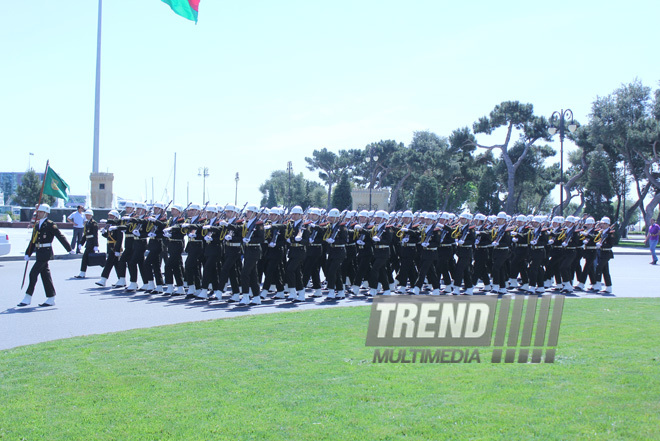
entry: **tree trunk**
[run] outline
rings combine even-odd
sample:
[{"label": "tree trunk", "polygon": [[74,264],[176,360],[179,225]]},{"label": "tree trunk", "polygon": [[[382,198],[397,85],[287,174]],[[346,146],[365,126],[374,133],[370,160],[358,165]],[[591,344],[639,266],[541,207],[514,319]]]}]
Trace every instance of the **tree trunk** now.
[{"label": "tree trunk", "polygon": [[393,191],[390,200],[389,211],[394,211],[396,208],[400,191],[403,185],[407,179],[411,176],[412,172],[409,168],[408,171],[404,177],[398,182]]},{"label": "tree trunk", "polygon": [[646,210],[645,208],[646,213],[644,217],[644,221],[646,228],[647,233],[650,226],[651,226],[650,221],[652,217],[656,207],[660,201],[660,193],[656,193],[650,202],[646,206]]},{"label": "tree trunk", "polygon": [[329,183],[328,186],[327,206],[326,210],[330,210],[332,208],[331,205],[331,199],[332,183]]}]

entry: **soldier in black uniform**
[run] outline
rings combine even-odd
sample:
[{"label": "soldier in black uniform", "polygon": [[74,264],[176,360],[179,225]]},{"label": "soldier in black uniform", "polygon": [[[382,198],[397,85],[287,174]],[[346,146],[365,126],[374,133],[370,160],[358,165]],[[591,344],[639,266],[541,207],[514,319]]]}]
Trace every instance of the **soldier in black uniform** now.
[{"label": "soldier in black uniform", "polygon": [[118,282],[112,288],[119,288],[126,287],[126,271],[132,254],[134,238],[132,232],[133,228],[129,228],[130,224],[135,216],[135,202],[127,201],[125,205],[125,213],[117,225],[117,229],[121,231],[124,237],[124,242],[123,251],[119,259],[118,266],[118,272],[120,275]]},{"label": "soldier in black uniform", "polygon": [[535,216],[532,221],[530,230],[528,234],[529,250],[529,257],[530,261],[528,270],[529,284],[529,293],[543,294],[545,290],[544,285],[545,277],[543,263],[546,257],[546,247],[548,240],[547,232],[543,225],[545,219],[544,216]]},{"label": "soldier in black uniform", "polygon": [[397,292],[402,293],[410,283],[411,288],[415,283],[417,279],[417,270],[415,265],[418,261],[417,250],[417,246],[419,243],[419,235],[417,230],[413,228],[413,215],[411,211],[405,211],[402,216],[402,221],[396,234],[398,241],[400,261],[399,271],[396,278],[398,283]]},{"label": "soldier in black uniform", "polygon": [[[373,258],[373,247],[374,243],[371,239],[371,235],[368,228],[370,223],[369,212],[363,209],[358,215],[358,223],[352,226],[351,231],[354,237],[357,248],[357,267],[355,276],[352,287],[352,291],[354,295],[358,295],[361,287],[368,289],[368,278]],[[367,290],[367,295],[369,294]]]},{"label": "soldier in black uniform", "polygon": [[389,214],[383,210],[378,210],[374,215],[373,225],[370,231],[371,235],[371,239],[374,243],[374,256],[368,278],[370,293],[371,296],[376,296],[379,282],[383,290],[383,295],[391,295],[387,270],[390,257],[390,246],[393,240],[394,235],[392,226],[388,224]]},{"label": "soldier in black uniform", "polygon": [[438,247],[441,241],[441,236],[445,228],[444,235],[449,227],[445,226],[439,228],[436,223],[435,214],[427,213],[424,217],[423,222],[413,227],[419,231],[419,259],[418,276],[413,291],[413,295],[419,295],[424,284],[426,278],[433,288],[432,295],[439,295],[440,282],[439,277],[436,271],[436,265],[438,258]]},{"label": "soldier in black uniform", "polygon": [[203,258],[203,236],[202,229],[203,225],[200,218],[200,207],[196,204],[191,204],[187,213],[189,217],[182,226],[182,231],[188,236],[188,241],[185,250],[187,254],[184,269],[185,280],[188,286],[188,290],[186,298],[190,299],[195,297],[202,288],[201,277],[201,262]]},{"label": "soldier in black uniform", "polygon": [[503,212],[498,213],[496,223],[491,231],[491,235],[493,247],[493,265],[491,274],[493,281],[493,292],[496,294],[507,294],[506,283],[507,279],[506,262],[509,256],[509,249],[511,242],[510,230],[507,224],[507,214]]},{"label": "soldier in black uniform", "polygon": [[589,217],[585,220],[583,229],[579,233],[579,238],[583,244],[583,248],[582,255],[585,259],[585,263],[583,269],[577,273],[578,284],[574,289],[578,291],[584,291],[587,277],[588,276],[593,289],[596,283],[596,270],[597,248],[595,242],[595,238],[597,234],[595,226],[595,220],[593,217]]},{"label": "soldier in black uniform", "polygon": [[[513,256],[511,262],[511,271],[509,275],[509,288],[519,288],[520,291],[529,291],[528,265],[529,253],[529,238],[531,229],[527,224],[527,217],[524,215],[517,215],[515,225],[510,233],[512,237],[512,243],[511,252]],[[522,286],[518,285],[517,278],[518,273],[521,277]]]},{"label": "soldier in black uniform", "polygon": [[67,240],[58,228],[54,222],[47,218],[50,211],[50,206],[46,204],[40,204],[37,210],[36,221],[32,234],[32,238],[25,254],[25,260],[28,261],[32,253],[36,251],[36,260],[29,274],[29,283],[26,291],[26,295],[18,306],[26,306],[30,305],[39,274],[41,276],[47,300],[38,306],[51,306],[55,305],[54,298],[56,294],[49,269],[48,262],[53,256],[52,245],[52,241],[56,237],[65,249],[71,254],[75,254]]},{"label": "soldier in black uniform", "polygon": [[492,289],[489,269],[492,265],[491,253],[492,245],[491,231],[486,226],[486,216],[479,213],[474,216],[475,232],[474,267],[474,278],[473,282],[475,285],[478,279],[482,280],[484,284],[483,292],[488,292]]},{"label": "soldier in black uniform", "polygon": [[[242,241],[244,245],[243,258],[243,267],[240,280],[242,295],[239,304],[244,305],[254,304],[257,305],[261,304],[260,290],[257,272],[257,265],[261,257],[261,246],[264,241],[265,234],[264,223],[258,219],[259,209],[255,206],[248,206],[246,210],[246,218],[241,230]],[[250,299],[250,291],[252,291],[253,297],[252,302]]]},{"label": "soldier in black uniform", "polygon": [[274,299],[284,299],[284,264],[287,240],[285,237],[287,226],[283,221],[284,210],[277,207],[272,207],[269,211],[269,217],[265,224],[264,281],[261,296],[266,299],[268,291],[275,291]]},{"label": "soldier in black uniform", "polygon": [[325,272],[328,291],[327,300],[334,300],[339,296],[341,298],[345,297],[344,286],[341,276],[340,269],[343,262],[346,258],[346,251],[345,247],[348,240],[348,231],[345,223],[340,221],[340,213],[338,209],[334,208],[328,212],[328,219],[323,236],[324,241],[328,244],[328,252]]},{"label": "soldier in black uniform", "polygon": [[91,209],[87,209],[84,213],[86,220],[83,230],[83,234],[80,240],[80,245],[84,245],[85,249],[82,256],[80,274],[73,277],[79,279],[84,279],[86,275],[86,271],[88,266],[89,256],[90,252],[98,253],[99,249],[98,234],[98,224],[93,218],[93,212]]},{"label": "soldier in black uniform", "polygon": [[612,248],[616,241],[615,234],[615,228],[610,226],[610,221],[609,217],[603,217],[597,226],[598,232],[594,240],[598,253],[596,269],[596,284],[591,290],[596,291],[601,288],[601,277],[603,277],[605,284],[605,288],[600,292],[604,294],[612,294],[613,290],[612,286],[612,282],[609,270],[609,261],[614,258]]},{"label": "soldier in black uniform", "polygon": [[323,256],[323,237],[325,229],[319,225],[321,210],[312,207],[309,211],[309,221],[312,223],[306,226],[310,233],[308,243],[306,249],[306,255],[303,267],[303,288],[305,288],[311,277],[313,293],[311,297],[321,297],[321,291],[320,269]]},{"label": "soldier in black uniform", "polygon": [[111,210],[108,214],[108,219],[106,222],[106,227],[101,230],[102,236],[106,238],[107,243],[106,248],[107,259],[101,275],[101,279],[94,284],[105,287],[112,268],[114,267],[118,278],[124,277],[120,273],[119,257],[120,257],[122,249],[123,234],[121,230],[117,229],[117,225],[119,221],[119,213],[115,210]]},{"label": "soldier in black uniform", "polygon": [[462,212],[459,217],[459,223],[452,237],[455,241],[456,249],[456,254],[458,258],[455,269],[453,282],[455,295],[459,295],[461,286],[464,282],[465,286],[464,295],[473,295],[473,289],[472,250],[475,240],[474,228],[470,223],[473,217],[469,212]]},{"label": "soldier in black uniform", "polygon": [[[185,220],[183,216],[183,208],[178,205],[173,205],[171,211],[172,215],[163,231],[167,252],[167,258],[165,264],[165,284],[168,286],[163,295],[185,295],[183,275],[183,265],[182,254],[184,247],[185,236],[181,227]],[[174,284],[175,280],[177,286],[175,291]]]},{"label": "soldier in black uniform", "polygon": [[555,241],[560,242],[561,246],[564,250],[559,268],[562,282],[562,293],[569,294],[573,293],[574,289],[572,283],[574,276],[575,261],[577,254],[577,247],[583,245],[576,230],[577,217],[569,216],[565,220],[563,229]]},{"label": "soldier in black uniform", "polygon": [[162,258],[163,242],[163,231],[166,226],[166,216],[164,203],[156,203],[153,207],[153,215],[144,220],[143,228],[146,233],[148,238],[147,249],[145,253],[144,271],[147,279],[147,285],[144,289],[153,294],[162,294],[163,292]]},{"label": "soldier in black uniform", "polygon": [[[285,269],[286,288],[288,289],[288,299],[295,302],[300,302],[305,301],[305,286],[303,283],[303,275],[302,271],[307,253],[306,247],[308,243],[310,235],[310,223],[306,224],[303,220],[303,209],[299,206],[294,206],[291,211],[291,219],[284,225],[284,229],[281,235],[288,247],[288,258]],[[283,298],[283,295],[278,292],[274,298]]]}]

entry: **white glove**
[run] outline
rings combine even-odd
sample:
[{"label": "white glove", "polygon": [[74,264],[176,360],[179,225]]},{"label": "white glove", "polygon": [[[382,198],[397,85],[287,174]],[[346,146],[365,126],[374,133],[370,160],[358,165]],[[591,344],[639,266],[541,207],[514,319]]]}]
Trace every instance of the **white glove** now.
[{"label": "white glove", "polygon": [[227,235],[223,238],[227,241],[231,241],[232,239],[232,235],[228,235],[230,234]]},{"label": "white glove", "polygon": [[326,241],[326,242],[331,244],[335,242],[335,240],[331,238],[327,238]]},{"label": "white glove", "polygon": [[250,242],[250,238],[246,237],[244,238],[243,239],[243,243],[247,244],[248,243]]},{"label": "white glove", "polygon": [[517,237],[513,237],[515,238],[512,238],[512,242],[516,243],[518,242],[518,238]]},{"label": "white glove", "polygon": [[287,237],[286,242],[290,244],[291,242],[290,238],[288,238]]},{"label": "white glove", "polygon": [[560,245],[563,247],[566,247],[568,244],[568,242],[564,242]]},{"label": "white glove", "polygon": [[30,260],[30,256],[29,255],[25,255],[24,258],[25,262],[26,261]]},{"label": "white glove", "polygon": [[182,226],[183,228],[187,228],[190,227],[190,223],[183,223]]},{"label": "white glove", "polygon": [[302,239],[302,237],[300,236],[296,236],[294,239],[295,241],[300,242]]},{"label": "white glove", "polygon": [[465,241],[463,240],[459,240],[458,243],[459,245],[463,245]]},{"label": "white glove", "polygon": [[409,231],[407,227],[402,227],[400,230],[400,231],[407,232]]},{"label": "white glove", "polygon": [[117,229],[117,227],[115,226],[110,226],[108,229],[108,231],[113,231]]},{"label": "white glove", "polygon": [[373,241],[377,243],[381,241],[381,238],[377,236],[374,236],[372,239]]},{"label": "white glove", "polygon": [[69,253],[70,254],[76,254],[76,251],[72,249]]},{"label": "white glove", "polygon": [[499,242],[494,242],[491,244],[495,247],[497,247],[499,244]]},{"label": "white glove", "polygon": [[584,239],[583,242],[584,244],[588,244],[589,243],[589,239]]},{"label": "white glove", "polygon": [[171,238],[172,236],[171,231],[164,231],[163,234],[164,237]]},{"label": "white glove", "polygon": [[120,257],[121,253],[120,252],[116,252],[114,253],[116,257]]},{"label": "white glove", "polygon": [[139,237],[140,235],[140,234],[139,230],[136,229],[132,231],[132,234]]},{"label": "white glove", "polygon": [[107,223],[107,220],[106,219],[102,219],[98,222],[101,224],[103,224]]},{"label": "white glove", "polygon": [[359,245],[364,246],[365,244],[366,243],[362,240],[359,239],[355,242]]},{"label": "white glove", "polygon": [[158,220],[157,219],[157,218],[153,216],[152,216],[148,218],[148,220],[153,222]]},{"label": "white glove", "polygon": [[220,220],[222,221],[219,221],[218,225],[224,227],[225,227],[229,224],[224,220]]},{"label": "white glove", "polygon": [[107,230],[104,228],[100,230],[99,233],[103,234],[102,235],[106,233]]},{"label": "white glove", "polygon": [[204,235],[204,240],[208,243],[212,242],[213,239],[211,235],[206,235],[205,237]]},{"label": "white glove", "polygon": [[264,230],[268,230],[271,229],[272,225],[268,224],[264,226]]},{"label": "white glove", "polygon": [[273,248],[277,245],[276,244],[275,242],[271,242],[267,245],[271,248]]},{"label": "white glove", "polygon": [[429,243],[424,242],[420,244],[422,245],[421,246],[425,248],[428,247]]},{"label": "white glove", "polygon": [[596,248],[601,248],[602,244],[603,243],[598,243],[594,246],[596,246]]},{"label": "white glove", "polygon": [[554,243],[554,239],[549,239],[548,242],[548,244],[553,244]]},{"label": "white glove", "polygon": [[530,244],[535,245],[537,244],[537,240],[534,240],[530,241]]},{"label": "white glove", "polygon": [[210,227],[210,225],[205,225],[201,228],[204,230],[208,230]]},{"label": "white glove", "polygon": [[97,253],[99,252],[99,248],[97,246],[93,248],[94,252]]},{"label": "white glove", "polygon": [[359,231],[360,230],[363,228],[360,224],[356,224],[358,225],[355,225],[354,229]]},{"label": "white glove", "polygon": [[155,234],[157,233],[152,232],[148,233],[148,237],[153,238],[154,238],[158,235]]},{"label": "white glove", "polygon": [[188,237],[194,239],[196,236],[196,232],[191,232],[187,234]]}]

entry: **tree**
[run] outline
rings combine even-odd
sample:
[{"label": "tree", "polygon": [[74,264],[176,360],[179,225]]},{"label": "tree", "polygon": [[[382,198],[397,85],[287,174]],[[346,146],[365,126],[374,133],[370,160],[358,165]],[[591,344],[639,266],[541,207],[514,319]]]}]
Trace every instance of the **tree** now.
[{"label": "tree", "polygon": [[[38,203],[42,185],[42,181],[32,168],[22,175],[21,184],[17,187],[14,199],[16,204],[26,207],[33,207]],[[40,202],[51,205],[56,201],[54,197],[44,194]]]},{"label": "tree", "polygon": [[341,210],[352,207],[352,203],[351,188],[348,178],[348,173],[343,173],[337,185],[334,190],[332,197],[332,206]]},{"label": "tree", "polygon": [[585,212],[597,219],[601,219],[604,216],[612,217],[613,215],[611,200],[614,195],[614,191],[610,177],[607,161],[607,156],[601,149],[591,152],[588,156],[589,168],[587,181],[585,187]]},{"label": "tree", "polygon": [[276,197],[276,193],[272,181],[268,191],[268,196],[267,201],[265,206],[268,207],[273,207],[278,206],[278,202]]},{"label": "tree", "polygon": [[[324,205],[325,193],[323,186],[317,182],[306,180],[302,173],[295,175],[291,175],[291,206],[298,205],[304,208],[311,206],[315,206],[319,207]],[[287,172],[283,170],[277,170],[272,172],[270,178],[260,185],[259,190],[262,194],[261,205],[270,207],[275,206],[287,206],[288,200],[288,191],[289,176]],[[271,195],[274,199],[274,204]]]},{"label": "tree", "polygon": [[338,182],[343,173],[347,172],[355,168],[357,163],[356,157],[359,153],[353,150],[340,150],[338,155],[330,151],[326,148],[313,151],[312,157],[306,157],[305,160],[308,164],[307,168],[312,171],[320,170],[318,176],[327,186],[327,202],[326,206],[329,210],[331,203],[332,186]]},{"label": "tree", "polygon": [[433,211],[437,210],[438,202],[438,185],[436,180],[432,177],[428,175],[425,175],[420,178],[419,182],[415,188],[415,192],[413,204],[413,210]]},{"label": "tree", "polygon": [[[495,107],[488,116],[483,117],[473,124],[474,133],[492,134],[495,130],[501,127],[507,127],[506,138],[502,144],[487,146],[474,142],[474,146],[490,150],[499,149],[506,167],[507,173],[506,188],[507,192],[506,207],[506,212],[513,212],[515,204],[515,188],[516,172],[526,157],[532,147],[538,140],[543,139],[547,141],[551,140],[548,131],[548,122],[546,118],[533,115],[533,104],[522,104],[517,101],[505,101]],[[509,153],[509,146],[514,128],[520,132],[519,141],[523,151],[514,163]]]},{"label": "tree", "polygon": [[495,214],[501,210],[501,201],[499,200],[498,193],[497,177],[493,167],[487,167],[482,175],[478,185],[478,195],[475,209],[478,212],[486,214]]}]

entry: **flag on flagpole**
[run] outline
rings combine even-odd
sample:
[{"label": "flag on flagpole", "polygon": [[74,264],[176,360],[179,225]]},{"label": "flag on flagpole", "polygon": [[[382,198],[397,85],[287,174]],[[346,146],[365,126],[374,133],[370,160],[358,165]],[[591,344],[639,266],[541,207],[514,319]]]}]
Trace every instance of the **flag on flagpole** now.
[{"label": "flag on flagpole", "polygon": [[187,19],[194,21],[197,23],[198,19],[198,12],[200,0],[161,0],[165,3],[168,4],[175,13]]},{"label": "flag on flagpole", "polygon": [[68,184],[61,178],[59,176],[52,168],[48,167],[44,180],[43,193],[48,195],[68,201],[69,198],[67,192],[69,188]]}]

